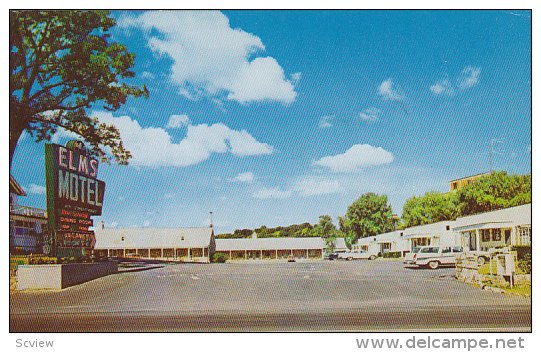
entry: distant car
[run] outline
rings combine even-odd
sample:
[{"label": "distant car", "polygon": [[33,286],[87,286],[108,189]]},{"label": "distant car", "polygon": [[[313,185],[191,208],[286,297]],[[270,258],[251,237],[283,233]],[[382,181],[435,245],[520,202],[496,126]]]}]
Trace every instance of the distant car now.
[{"label": "distant car", "polygon": [[366,251],[346,251],[348,252],[339,253],[337,257],[337,259],[345,259],[350,261],[356,259],[363,259],[374,260],[377,258],[377,254],[368,252]]},{"label": "distant car", "polygon": [[441,266],[454,266],[456,263],[456,256],[463,252],[463,248],[459,246],[451,247],[453,246],[425,246],[419,248],[416,252],[407,254],[404,261],[405,264],[416,265],[422,267],[428,267],[431,269],[436,269]]},{"label": "distant car", "polygon": [[338,250],[334,252],[327,255],[325,258],[329,260],[334,260],[338,259],[339,254],[342,253],[347,252],[344,250]]},{"label": "distant car", "polygon": [[293,255],[289,255],[287,258],[287,261],[290,262],[295,262],[296,260],[294,256]]}]

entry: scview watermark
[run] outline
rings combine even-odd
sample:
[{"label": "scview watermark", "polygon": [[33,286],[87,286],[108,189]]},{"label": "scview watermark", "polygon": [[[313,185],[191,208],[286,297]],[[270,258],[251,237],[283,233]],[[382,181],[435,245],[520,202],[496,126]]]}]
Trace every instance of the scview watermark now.
[{"label": "scview watermark", "polygon": [[492,339],[480,338],[433,338],[429,336],[425,338],[421,338],[414,336],[405,340],[398,338],[376,338],[356,339],[357,348],[362,349],[440,349],[464,349],[468,351],[475,349],[525,349],[524,343],[525,341],[524,337],[512,338],[496,338]]}]

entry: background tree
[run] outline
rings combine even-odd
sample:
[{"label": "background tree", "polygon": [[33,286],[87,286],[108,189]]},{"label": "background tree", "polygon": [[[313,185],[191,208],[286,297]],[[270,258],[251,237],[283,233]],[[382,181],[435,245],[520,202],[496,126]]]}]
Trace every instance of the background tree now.
[{"label": "background tree", "polygon": [[392,209],[389,203],[386,195],[380,195],[373,193],[366,193],[351,204],[348,208],[344,217],[339,217],[340,230],[346,234],[346,242],[350,241],[354,242],[360,238],[372,236],[394,230],[394,223]]},{"label": "background tree", "polygon": [[461,216],[516,206],[524,204],[531,203],[531,175],[509,175],[503,172],[493,172],[476,180],[470,184],[458,190],[458,199]]},{"label": "background tree", "polygon": [[[108,30],[116,23],[107,11],[25,11],[10,11],[10,117],[10,166],[18,140],[23,132],[27,131],[36,141],[49,140],[59,127],[81,136],[87,143],[91,154],[107,162],[112,159],[121,164],[126,164],[132,155],[124,148],[118,129],[113,125],[101,123],[87,114],[87,110],[97,102],[102,102],[105,110],[115,110],[125,103],[128,97],[148,96],[148,88],[128,85],[122,79],[134,77],[133,67],[135,55],[128,52],[126,47],[120,43],[112,41]],[[110,151],[113,157],[107,156],[106,151]]]},{"label": "background tree", "polygon": [[314,235],[317,237],[321,237],[325,240],[326,251],[329,253],[333,252],[335,247],[335,242],[337,235],[337,229],[332,221],[332,217],[328,215],[321,215],[319,218],[319,222],[313,228]]},{"label": "background tree", "polygon": [[458,196],[456,192],[442,193],[433,191],[425,193],[423,196],[417,197],[415,196],[407,199],[403,207],[402,216],[402,227],[408,227],[433,223],[441,221],[452,220],[456,219],[459,215]]}]

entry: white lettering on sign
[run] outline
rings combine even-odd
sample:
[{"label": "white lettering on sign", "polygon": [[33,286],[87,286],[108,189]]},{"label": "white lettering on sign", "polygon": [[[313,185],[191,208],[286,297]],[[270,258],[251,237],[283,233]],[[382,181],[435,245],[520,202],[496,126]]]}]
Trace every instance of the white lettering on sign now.
[{"label": "white lettering on sign", "polygon": [[73,201],[79,201],[91,205],[102,206],[102,203],[98,200],[99,188],[99,183],[94,179],[68,172],[68,171],[59,170],[58,195],[59,198]]}]

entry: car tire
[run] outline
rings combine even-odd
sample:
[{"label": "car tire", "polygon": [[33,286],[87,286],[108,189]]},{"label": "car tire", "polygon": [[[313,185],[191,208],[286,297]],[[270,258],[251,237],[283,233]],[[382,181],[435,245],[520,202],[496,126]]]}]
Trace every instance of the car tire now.
[{"label": "car tire", "polygon": [[347,257],[348,262],[349,261],[352,261],[354,259],[351,257]]},{"label": "car tire", "polygon": [[477,263],[481,266],[485,264],[486,260],[486,258],[482,256],[479,256],[477,259]]},{"label": "car tire", "polygon": [[440,264],[438,261],[432,261],[428,263],[428,267],[433,270],[438,268]]},{"label": "car tire", "polygon": [[375,260],[376,258],[376,256],[375,255],[371,255],[369,258],[369,260]]}]

